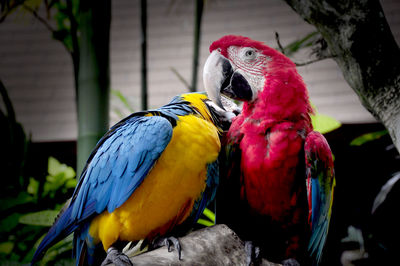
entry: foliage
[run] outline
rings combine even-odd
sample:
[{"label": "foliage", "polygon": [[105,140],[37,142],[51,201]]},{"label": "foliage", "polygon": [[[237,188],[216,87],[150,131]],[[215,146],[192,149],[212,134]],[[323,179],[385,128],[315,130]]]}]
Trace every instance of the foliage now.
[{"label": "foliage", "polygon": [[[47,28],[51,31],[53,38],[60,41],[71,54],[78,52],[76,49],[78,46],[77,33],[78,15],[78,0],[54,0],[50,1],[42,0],[8,0],[0,1],[1,10],[0,15],[1,15],[0,22],[4,21],[6,17],[15,12],[24,13],[30,13]],[[46,12],[46,17],[42,17],[39,13],[40,8],[44,8]],[[56,27],[54,28],[51,23],[49,23],[50,20],[54,20]]]},{"label": "foliage", "polygon": [[[75,172],[72,168],[60,163],[55,158],[50,157],[48,161],[48,174],[44,183],[32,177],[28,185],[14,198],[5,198],[0,200],[1,212],[3,218],[0,222],[0,259],[5,260],[26,263],[30,262],[34,252],[46,232],[48,227],[52,225],[56,216],[63,205],[61,201],[65,200],[65,195],[71,193],[70,189],[76,186]],[[51,248],[42,263],[45,264],[72,249],[72,238],[67,238]],[[43,205],[47,209],[36,209]]]},{"label": "foliage", "polygon": [[[281,50],[286,56],[290,57],[302,49],[312,47],[315,43],[320,37],[320,34],[316,31],[314,31],[301,38],[290,43],[284,47],[281,48]],[[279,37],[280,36],[276,37],[279,38]]]},{"label": "foliage", "polygon": [[129,100],[121,91],[117,90],[111,90],[111,94],[113,98],[117,99],[119,104],[117,104],[117,106],[113,108],[113,112],[121,119],[122,119],[135,111],[135,107]]},{"label": "foliage", "polygon": [[381,130],[383,131],[379,131],[367,133],[360,136],[354,139],[350,142],[350,146],[360,146],[368,142],[376,140],[388,134],[388,131],[386,130]]},{"label": "foliage", "polygon": [[317,110],[316,106],[311,103],[312,109],[313,107],[314,113],[310,115],[313,127],[314,130],[323,134],[330,132],[340,127],[341,127],[341,123],[337,120],[327,115],[319,113]]},{"label": "foliage", "polygon": [[[108,128],[109,74],[109,32],[111,13],[111,1],[105,0],[101,3],[92,1],[66,0],[2,0],[0,4],[0,22],[4,21],[8,15],[17,10],[21,10],[29,13],[39,22],[49,30],[53,38],[61,42],[71,56],[74,70],[76,102],[78,113],[78,147],[77,170],[81,171],[92,149]],[[97,112],[88,112],[93,109],[97,109]],[[84,83],[79,76],[84,76]]]},{"label": "foliage", "polygon": [[294,41],[283,47],[281,43],[279,38],[279,34],[275,31],[275,36],[278,47],[277,49],[285,55],[293,59],[293,58],[297,53],[306,48],[311,49],[310,57],[314,54],[315,58],[308,61],[299,63],[294,61],[295,65],[299,67],[307,65],[326,59],[336,57],[328,51],[326,43],[322,36],[318,31],[314,31],[301,38]]},{"label": "foliage", "polygon": [[313,115],[311,115],[311,118],[314,130],[319,132],[322,134],[324,134],[334,130],[340,127],[341,123],[337,120],[329,116],[323,114],[317,113]]},{"label": "foliage", "polygon": [[[29,149],[30,141],[27,137],[21,125],[16,121],[13,107],[4,85],[0,82],[0,91],[4,104],[5,110],[0,109],[0,123],[2,127],[0,139],[3,148],[0,153],[2,166],[0,209],[0,261],[10,264],[29,263],[37,246],[47,229],[53,222],[56,215],[61,208],[63,203],[66,199],[66,195],[71,193],[70,189],[76,186],[75,172],[72,168],[62,164],[52,157],[48,158],[48,176],[29,177],[27,166],[29,162]],[[71,241],[65,240],[52,248],[44,260],[48,262],[73,247]]]}]

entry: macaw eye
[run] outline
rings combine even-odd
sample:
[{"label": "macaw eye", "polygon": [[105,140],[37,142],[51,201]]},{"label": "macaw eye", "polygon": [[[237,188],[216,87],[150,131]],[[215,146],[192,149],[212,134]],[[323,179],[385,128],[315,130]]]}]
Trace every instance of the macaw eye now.
[{"label": "macaw eye", "polygon": [[248,57],[252,56],[253,55],[253,51],[251,50],[247,50],[249,51],[246,51],[245,55]]},{"label": "macaw eye", "polygon": [[256,51],[255,53],[254,49],[248,49],[244,51],[244,56],[246,60],[251,60],[255,59],[256,55]]}]

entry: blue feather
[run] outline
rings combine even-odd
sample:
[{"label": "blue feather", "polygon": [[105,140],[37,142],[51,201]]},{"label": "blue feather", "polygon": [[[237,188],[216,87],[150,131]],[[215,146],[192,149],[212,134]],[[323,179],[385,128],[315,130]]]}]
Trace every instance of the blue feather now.
[{"label": "blue feather", "polygon": [[48,247],[56,243],[62,239],[66,237],[74,231],[78,226],[72,222],[70,218],[71,208],[67,208],[63,214],[56,220],[54,224],[50,229],[48,233],[41,242],[38,247],[34,255],[32,260],[32,264],[41,258]]},{"label": "blue feather", "polygon": [[208,164],[207,168],[207,172],[206,187],[204,191],[200,196],[195,203],[191,214],[192,220],[195,224],[200,217],[206,207],[214,200],[216,192],[219,182],[219,162],[217,159],[215,162]]},{"label": "blue feather", "polygon": [[[177,122],[177,117],[198,112],[180,97],[176,97],[170,103],[158,109],[135,113],[116,124],[100,139],[88,160],[73,194],[70,205],[61,215],[51,228],[39,246],[33,258],[32,263],[40,259],[49,246],[60,240],[75,231],[74,242],[74,253],[78,260],[85,245],[87,246],[88,254],[93,254],[95,246],[90,244],[88,229],[91,219],[96,215],[107,209],[110,212],[121,206],[133,193],[150,171],[172,138],[172,131]],[[196,217],[201,213],[206,205],[215,196],[215,187],[219,179],[209,175],[207,179],[207,185],[202,197],[199,201]],[[209,169],[214,169],[214,165]]]},{"label": "blue feather", "polygon": [[[334,174],[329,161],[323,161],[318,154],[322,154],[319,149],[323,149],[328,150],[327,142],[321,134],[312,131],[307,138],[305,146],[310,147],[306,152],[307,165],[306,170],[307,175],[311,180],[311,205],[311,234],[308,246],[309,253],[314,265],[318,265],[321,259],[328,232],[330,218],[329,213],[332,202],[332,198],[334,187]],[[313,137],[309,137],[311,133]]]}]

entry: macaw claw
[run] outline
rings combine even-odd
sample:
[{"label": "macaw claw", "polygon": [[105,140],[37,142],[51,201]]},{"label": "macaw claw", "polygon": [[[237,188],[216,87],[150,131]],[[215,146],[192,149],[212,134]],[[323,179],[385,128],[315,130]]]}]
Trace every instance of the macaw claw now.
[{"label": "macaw claw", "polygon": [[107,251],[107,255],[103,262],[102,262],[101,266],[104,266],[112,263],[113,264],[117,266],[133,266],[133,265],[128,256],[120,251],[114,247],[110,247]]},{"label": "macaw claw", "polygon": [[300,263],[296,260],[292,258],[288,258],[290,259],[287,259],[283,261],[282,260],[282,265],[285,266],[300,266]]},{"label": "macaw claw", "polygon": [[254,245],[252,241],[245,241],[246,262],[246,264],[247,266],[254,265],[259,265],[260,263],[261,256],[260,255],[260,249],[259,247]]},{"label": "macaw claw", "polygon": [[168,252],[171,252],[172,250],[172,244],[174,247],[176,251],[177,249],[178,253],[178,257],[180,261],[181,259],[181,250],[182,250],[180,242],[177,238],[171,236],[169,237],[159,237],[153,241],[152,246],[151,244],[151,249],[153,249],[161,247],[166,246],[168,250]]}]

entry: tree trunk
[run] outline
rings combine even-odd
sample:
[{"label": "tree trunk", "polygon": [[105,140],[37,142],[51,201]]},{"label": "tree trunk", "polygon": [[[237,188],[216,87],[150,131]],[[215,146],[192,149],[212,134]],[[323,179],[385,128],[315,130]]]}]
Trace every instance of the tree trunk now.
[{"label": "tree trunk", "polygon": [[147,79],[147,28],[147,0],[141,0],[141,102],[141,106],[142,110],[146,110],[148,107]]},{"label": "tree trunk", "polygon": [[194,36],[193,51],[192,72],[192,81],[190,89],[190,91],[195,92],[197,89],[198,69],[199,59],[199,55],[201,35],[201,22],[203,13],[204,5],[204,0],[195,0],[195,6],[194,27]]},{"label": "tree trunk", "polygon": [[398,151],[400,151],[400,50],[392,34],[383,12],[382,8],[378,0],[351,1],[345,0],[285,0],[303,19],[317,28],[327,42],[330,52],[335,55],[334,59],[340,67],[347,82],[358,95],[363,105],[387,128]]},{"label": "tree trunk", "polygon": [[[179,262],[178,253],[174,249],[169,253],[167,247],[163,247],[150,252],[146,252],[137,256],[131,257],[131,260],[134,266],[147,265],[220,265],[246,265],[246,255],[243,242],[228,226],[221,224],[195,231],[179,239],[182,247],[182,257]],[[263,259],[260,265],[269,266],[276,266],[281,264],[271,263],[264,259]]]},{"label": "tree trunk", "polygon": [[108,129],[109,123],[109,93],[110,87],[109,60],[109,39],[111,15],[111,0],[105,0],[95,1],[93,0],[80,1],[80,46],[77,105],[78,113],[78,148],[77,173],[80,174],[88,157],[98,141]]}]

